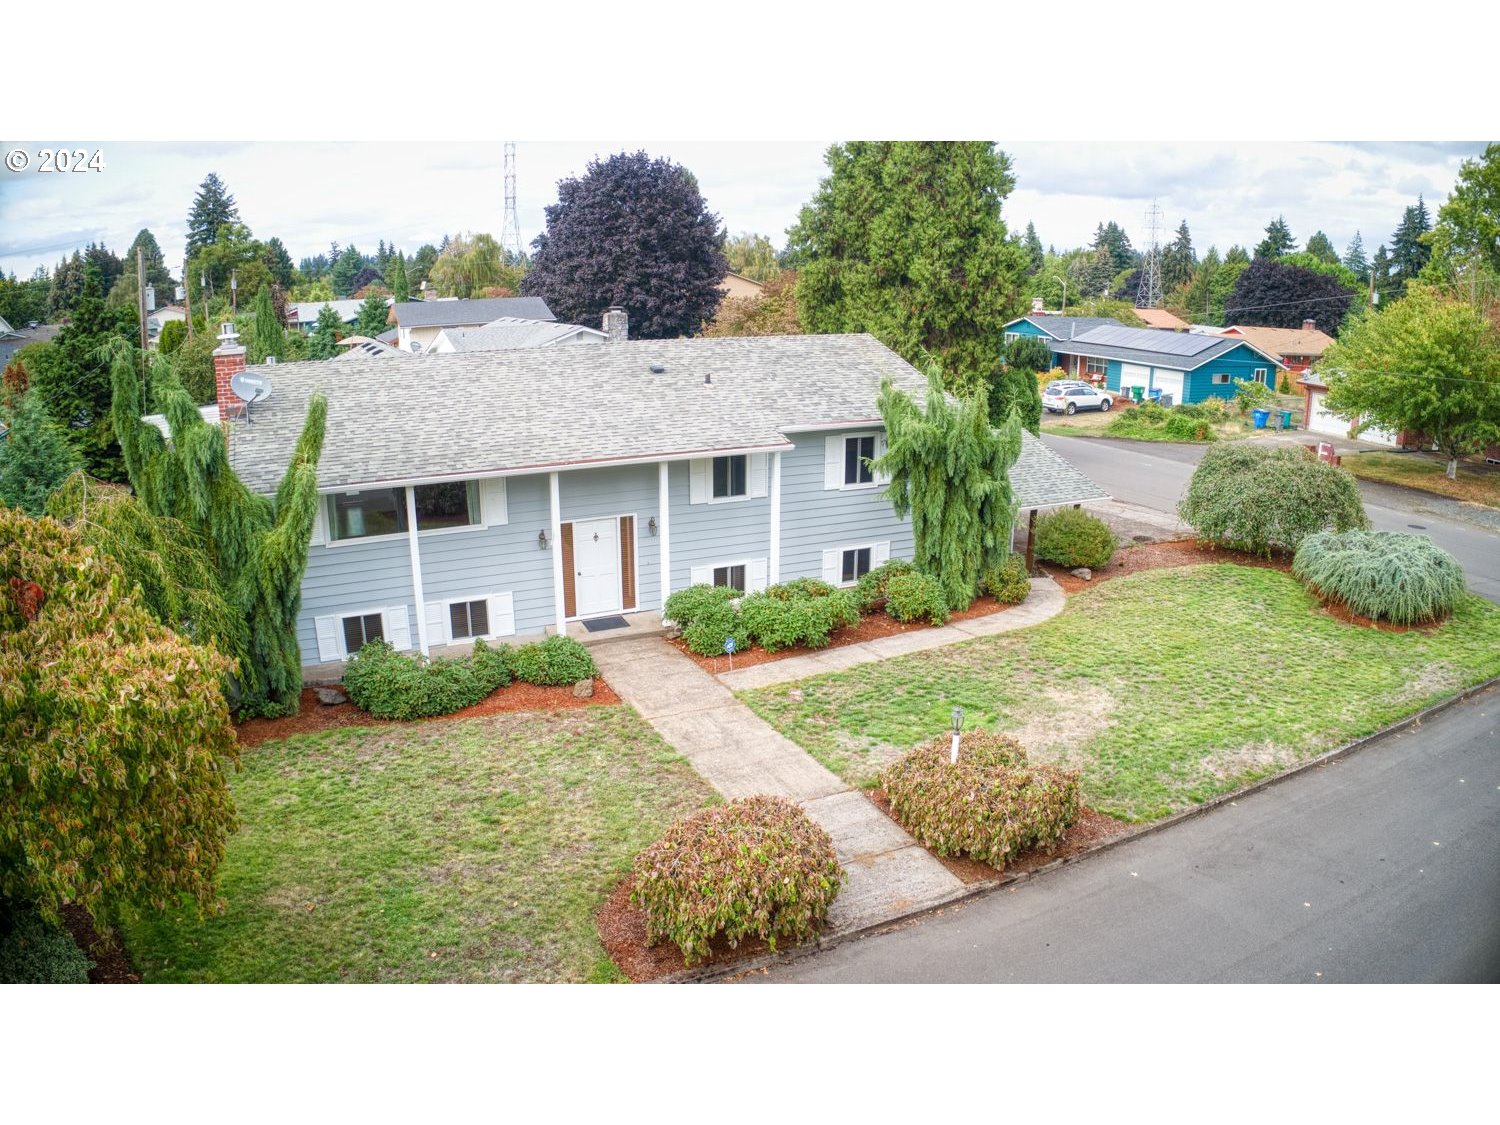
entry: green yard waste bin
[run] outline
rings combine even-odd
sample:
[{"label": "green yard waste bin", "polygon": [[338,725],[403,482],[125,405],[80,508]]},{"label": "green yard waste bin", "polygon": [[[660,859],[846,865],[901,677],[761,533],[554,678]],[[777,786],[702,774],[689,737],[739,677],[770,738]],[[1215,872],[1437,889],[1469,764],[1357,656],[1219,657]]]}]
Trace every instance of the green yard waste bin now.
[{"label": "green yard waste bin", "polygon": [[1139,403],[1143,401],[1144,388],[1140,386],[1132,386],[1130,389],[1131,398],[1135,403]]},{"label": "green yard waste bin", "polygon": [[1290,410],[1283,410],[1280,412],[1281,418],[1281,428],[1284,430],[1291,430],[1293,425],[1292,420],[1293,412]]}]

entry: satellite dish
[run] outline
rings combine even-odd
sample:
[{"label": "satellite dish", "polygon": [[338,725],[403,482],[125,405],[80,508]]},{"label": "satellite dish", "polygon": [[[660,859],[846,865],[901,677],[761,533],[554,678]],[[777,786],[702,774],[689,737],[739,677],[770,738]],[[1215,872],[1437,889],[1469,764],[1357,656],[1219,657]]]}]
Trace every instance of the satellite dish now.
[{"label": "satellite dish", "polygon": [[231,379],[231,388],[235,394],[248,404],[264,401],[269,398],[272,389],[269,380],[261,374],[246,370],[236,373]]}]

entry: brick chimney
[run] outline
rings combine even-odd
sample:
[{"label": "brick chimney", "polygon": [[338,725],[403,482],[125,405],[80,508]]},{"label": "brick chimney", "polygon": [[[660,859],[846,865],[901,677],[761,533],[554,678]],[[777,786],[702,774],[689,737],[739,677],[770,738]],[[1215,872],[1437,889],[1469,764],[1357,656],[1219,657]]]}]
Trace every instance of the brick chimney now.
[{"label": "brick chimney", "polygon": [[232,407],[238,410],[244,402],[231,389],[231,380],[233,376],[246,368],[246,349],[239,344],[238,337],[233,324],[227,322],[221,325],[221,332],[218,337],[221,343],[212,353],[216,387],[216,398],[221,422],[228,419]]},{"label": "brick chimney", "polygon": [[1317,330],[1316,320],[1312,319],[1304,319],[1302,326],[1302,331],[1308,332]]},{"label": "brick chimney", "polygon": [[607,336],[607,343],[616,343],[628,340],[628,316],[626,310],[619,306],[611,306],[604,311],[601,327]]}]

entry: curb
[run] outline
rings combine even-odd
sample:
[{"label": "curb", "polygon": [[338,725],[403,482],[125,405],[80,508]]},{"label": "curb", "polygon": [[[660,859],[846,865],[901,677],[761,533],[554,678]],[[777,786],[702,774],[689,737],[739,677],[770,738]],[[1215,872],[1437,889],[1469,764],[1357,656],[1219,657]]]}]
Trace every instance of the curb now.
[{"label": "curb", "polygon": [[1325,752],[1251,785],[1213,798],[1200,805],[1106,840],[1084,851],[1058,859],[1030,871],[1001,875],[996,881],[972,885],[944,899],[860,928],[820,938],[778,953],[766,954],[727,964],[684,970],[650,983],[660,984],[711,983],[778,964],[801,960],[843,944],[895,928],[958,903],[975,900],[1204,815],[1226,804],[1262,791],[1308,771],[1326,766],[1392,735],[1417,727],[1425,720],[1500,684],[1500,675],[1470,687],[1382,729]]}]

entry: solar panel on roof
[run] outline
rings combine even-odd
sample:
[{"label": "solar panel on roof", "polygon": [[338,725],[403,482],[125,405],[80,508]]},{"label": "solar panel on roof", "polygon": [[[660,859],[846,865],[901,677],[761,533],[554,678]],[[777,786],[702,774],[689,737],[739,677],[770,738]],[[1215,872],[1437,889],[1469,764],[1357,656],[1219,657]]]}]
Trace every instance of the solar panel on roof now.
[{"label": "solar panel on roof", "polygon": [[1078,341],[1138,349],[1139,350],[1186,357],[1196,355],[1223,342],[1221,338],[1202,336],[1186,333],[1168,333],[1152,329],[1122,327],[1099,327],[1078,337]]}]

